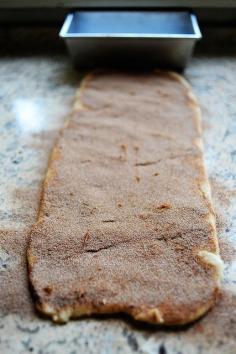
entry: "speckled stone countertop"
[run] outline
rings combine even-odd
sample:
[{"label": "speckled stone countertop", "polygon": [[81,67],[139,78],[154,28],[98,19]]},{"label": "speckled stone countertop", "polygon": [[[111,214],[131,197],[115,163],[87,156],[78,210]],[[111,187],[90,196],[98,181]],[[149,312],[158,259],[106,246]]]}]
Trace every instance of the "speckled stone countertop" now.
[{"label": "speckled stone countertop", "polygon": [[69,113],[75,91],[78,86],[81,75],[72,69],[63,45],[57,38],[57,31],[53,29],[20,29],[14,30],[0,29],[0,76],[1,80],[0,93],[0,161],[1,165],[0,174],[0,353],[31,353],[46,354],[61,353],[65,354],[86,353],[116,354],[120,353],[161,354],[198,354],[202,353],[217,354],[236,354],[236,146],[236,29],[227,29],[219,31],[208,29],[205,38],[197,48],[195,55],[185,73],[199,99],[203,115],[203,121],[206,163],[211,181],[214,203],[217,215],[218,232],[222,256],[226,265],[221,297],[213,310],[194,324],[180,329],[165,329],[135,323],[123,316],[81,319],[62,326],[54,324],[35,313],[28,288],[25,252],[30,228],[36,219],[41,187],[51,150],[59,130]]}]

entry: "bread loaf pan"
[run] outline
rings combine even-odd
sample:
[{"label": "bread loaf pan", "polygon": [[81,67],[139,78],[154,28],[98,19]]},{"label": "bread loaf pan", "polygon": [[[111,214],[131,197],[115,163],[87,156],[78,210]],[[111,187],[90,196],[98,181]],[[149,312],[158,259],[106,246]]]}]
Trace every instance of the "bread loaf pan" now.
[{"label": "bread loaf pan", "polygon": [[93,10],[83,10],[68,14],[59,35],[65,40],[72,59],[76,67],[83,68],[88,68],[113,66],[137,68],[156,67],[173,68],[183,70],[191,56],[196,40],[201,39],[201,33],[195,15],[187,11],[149,11]]}]

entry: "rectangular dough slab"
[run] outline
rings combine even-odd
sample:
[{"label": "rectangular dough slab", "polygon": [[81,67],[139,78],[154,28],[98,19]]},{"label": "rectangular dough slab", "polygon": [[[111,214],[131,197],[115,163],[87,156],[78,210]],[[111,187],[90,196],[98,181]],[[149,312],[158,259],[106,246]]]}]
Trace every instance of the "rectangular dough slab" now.
[{"label": "rectangular dough slab", "polygon": [[74,109],[68,122],[61,134],[52,155],[44,185],[38,221],[32,231],[28,254],[29,275],[37,308],[55,321],[66,322],[69,318],[98,313],[127,313],[137,320],[168,325],[184,324],[192,321],[202,315],[213,305],[218,292],[221,267],[215,225],[215,218],[211,202],[209,185],[204,166],[203,159],[199,108],[188,84],[178,74],[161,72],[141,74],[98,72],[87,76],[75,100]]}]

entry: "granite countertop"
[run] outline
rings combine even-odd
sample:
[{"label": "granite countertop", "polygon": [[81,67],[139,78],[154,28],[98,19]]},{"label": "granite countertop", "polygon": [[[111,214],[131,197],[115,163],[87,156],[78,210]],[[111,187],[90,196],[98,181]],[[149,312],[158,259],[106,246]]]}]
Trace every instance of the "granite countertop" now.
[{"label": "granite countertop", "polygon": [[165,329],[135,323],[123,316],[82,319],[73,321],[64,326],[56,325],[36,314],[33,307],[27,281],[26,258],[26,249],[29,231],[36,218],[41,187],[51,150],[60,129],[68,116],[75,92],[79,84],[81,73],[75,72],[71,66],[63,44],[57,37],[57,30],[53,28],[12,29],[6,28],[0,30],[0,76],[1,80],[0,101],[0,160],[1,164],[0,177],[0,352],[6,354],[31,352],[41,354],[61,353],[65,354],[86,353],[116,354],[120,353],[161,354],[198,354],[202,353],[217,354],[235,354],[236,348],[236,162],[236,29],[206,29],[205,38],[199,45],[185,75],[198,97],[202,109],[206,164],[211,181],[222,257],[226,265],[221,297],[213,310],[194,324],[180,329]]}]

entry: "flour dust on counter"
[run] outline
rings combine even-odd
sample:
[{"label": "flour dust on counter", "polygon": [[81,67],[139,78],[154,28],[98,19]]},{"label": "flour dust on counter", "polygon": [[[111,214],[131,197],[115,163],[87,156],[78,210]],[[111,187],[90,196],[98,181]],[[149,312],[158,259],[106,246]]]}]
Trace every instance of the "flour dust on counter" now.
[{"label": "flour dust on counter", "polygon": [[128,74],[103,71],[86,76],[76,98],[73,111],[54,148],[44,184],[38,220],[32,230],[28,252],[29,275],[37,308],[56,322],[66,322],[72,317],[95,314],[126,313],[136,320],[163,325],[176,325],[189,323],[203,315],[214,304],[219,291],[222,262],[220,257],[209,184],[204,165],[199,107],[190,87],[183,78],[174,73],[164,72]]}]

